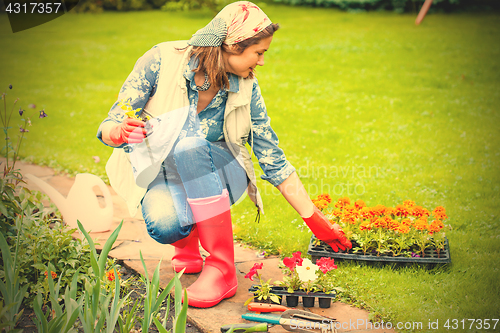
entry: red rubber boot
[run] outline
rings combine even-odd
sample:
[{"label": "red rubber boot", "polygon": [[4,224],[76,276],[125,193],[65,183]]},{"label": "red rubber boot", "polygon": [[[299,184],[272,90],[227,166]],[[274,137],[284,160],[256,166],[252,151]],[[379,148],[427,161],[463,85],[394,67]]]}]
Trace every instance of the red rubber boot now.
[{"label": "red rubber boot", "polygon": [[234,262],[234,249],[229,197],[226,189],[224,189],[221,195],[206,198],[194,199],[187,199],[190,205],[197,225],[201,245],[210,255],[205,260],[205,266],[197,281],[187,288],[188,298],[188,304],[194,307],[205,308],[214,306],[226,298],[232,297],[236,293],[237,287],[237,280]]},{"label": "red rubber boot", "polygon": [[185,238],[178,241],[172,244],[175,248],[175,254],[172,258],[171,264],[175,272],[179,273],[182,269],[187,268],[183,273],[189,274],[193,274],[198,273],[202,270],[203,266],[203,260],[200,253],[199,248],[199,240],[198,231],[195,224],[190,234]]}]

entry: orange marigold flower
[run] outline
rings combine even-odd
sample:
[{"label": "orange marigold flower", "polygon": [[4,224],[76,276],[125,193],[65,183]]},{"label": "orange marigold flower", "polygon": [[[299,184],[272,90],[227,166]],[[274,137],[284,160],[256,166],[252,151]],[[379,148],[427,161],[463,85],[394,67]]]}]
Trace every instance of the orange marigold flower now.
[{"label": "orange marigold flower", "polygon": [[410,231],[410,227],[409,226],[402,223],[395,229],[397,232],[404,233],[408,233]]},{"label": "orange marigold flower", "polygon": [[343,221],[347,223],[354,224],[359,217],[360,219],[360,215],[359,213],[355,208],[354,206],[346,206],[343,212]]},{"label": "orange marigold flower", "polygon": [[350,224],[354,224],[356,223],[356,219],[355,216],[349,215],[350,216],[346,216],[341,220],[344,222]]},{"label": "orange marigold flower", "polygon": [[361,217],[363,217],[365,219],[369,219],[371,216],[371,209],[368,207],[364,207],[360,210],[359,214],[360,212]]},{"label": "orange marigold flower", "polygon": [[429,225],[428,228],[429,234],[432,235],[435,233],[440,231],[440,229],[438,228],[432,227],[434,226]]},{"label": "orange marigold flower", "polygon": [[325,193],[318,195],[318,200],[324,200],[328,202],[329,203],[333,202],[332,201],[332,199],[330,195],[326,193]]},{"label": "orange marigold flower", "polygon": [[[57,274],[55,272],[51,271],[51,275],[52,279],[56,279],[57,278]],[[48,271],[45,271],[44,275],[45,275],[48,280]]]},{"label": "orange marigold flower", "polygon": [[438,232],[445,227],[442,221],[438,220],[433,220],[435,221],[432,221],[428,228],[429,231],[434,232]]},{"label": "orange marigold flower", "polygon": [[376,206],[371,208],[371,212],[370,212],[372,216],[383,216],[385,214],[386,208],[386,207],[382,205],[378,205]]},{"label": "orange marigold flower", "polygon": [[376,219],[374,223],[373,222],[374,227],[379,228],[383,228],[387,227],[387,224],[385,219],[383,218],[379,218],[377,219]]},{"label": "orange marigold flower", "polygon": [[439,220],[443,220],[448,218],[446,214],[445,208],[441,206],[437,206],[439,207],[436,207],[432,213],[432,214],[435,218]]},{"label": "orange marigold flower", "polygon": [[418,219],[414,224],[414,228],[418,230],[426,230],[428,228],[428,224],[426,220],[424,219]]},{"label": "orange marigold flower", "polygon": [[328,207],[328,202],[326,200],[320,199],[322,200],[313,200],[314,205],[320,210],[322,210]]},{"label": "orange marigold flower", "polygon": [[407,218],[408,219],[403,219],[401,222],[401,224],[405,225],[409,227],[412,225],[412,220]]},{"label": "orange marigold flower", "polygon": [[413,209],[412,214],[413,216],[418,217],[426,217],[430,216],[430,212],[426,209],[421,206],[415,206]]},{"label": "orange marigold flower", "polygon": [[384,216],[385,223],[387,228],[390,229],[395,230],[398,226],[399,228],[399,223],[391,218],[386,216],[385,218]]},{"label": "orange marigold flower", "polygon": [[395,215],[401,217],[406,217],[410,215],[410,210],[407,206],[399,204],[399,205],[396,206],[395,211]]},{"label": "orange marigold flower", "polygon": [[390,216],[394,215],[395,217],[396,213],[396,209],[391,207],[385,207],[384,211],[384,215],[386,216]]},{"label": "orange marigold flower", "polygon": [[332,211],[332,215],[336,217],[338,217],[342,216],[342,211],[336,209]]},{"label": "orange marigold flower", "polygon": [[344,197],[339,199],[335,205],[336,208],[345,208],[347,206],[351,204],[350,200],[348,197]]},{"label": "orange marigold flower", "polygon": [[414,201],[410,200],[407,200],[403,202],[403,205],[409,208],[412,208],[416,206],[414,205],[416,205]]},{"label": "orange marigold flower", "polygon": [[368,222],[363,222],[359,227],[359,228],[361,231],[365,231],[366,229],[366,231],[371,230],[371,224]]},{"label": "orange marigold flower", "polygon": [[360,199],[358,199],[355,203],[354,205],[357,210],[360,210],[367,206],[366,205],[364,201]]},{"label": "orange marigold flower", "polygon": [[[114,270],[109,270],[111,271],[106,272],[106,276],[109,281],[114,281],[115,279],[115,277]],[[117,271],[117,276],[119,280],[121,277],[121,273]]]}]

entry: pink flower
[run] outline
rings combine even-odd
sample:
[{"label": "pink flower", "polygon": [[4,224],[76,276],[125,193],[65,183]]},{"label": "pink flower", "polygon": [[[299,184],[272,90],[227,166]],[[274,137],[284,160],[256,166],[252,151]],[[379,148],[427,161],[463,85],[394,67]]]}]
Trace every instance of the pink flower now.
[{"label": "pink flower", "polygon": [[334,264],[334,259],[330,258],[322,257],[321,259],[317,260],[316,264],[318,265],[321,271],[325,274],[330,271],[334,269],[337,269],[337,265]]},{"label": "pink flower", "polygon": [[285,257],[283,260],[283,264],[293,271],[294,270],[296,266],[301,266],[303,261],[303,260],[301,257],[301,253],[302,252],[298,251],[294,253],[293,253],[292,257]]},{"label": "pink flower", "polygon": [[259,275],[258,274],[257,270],[263,268],[263,263],[255,263],[248,273],[245,276],[245,278],[249,278],[252,281],[254,281],[253,278],[255,275]]}]

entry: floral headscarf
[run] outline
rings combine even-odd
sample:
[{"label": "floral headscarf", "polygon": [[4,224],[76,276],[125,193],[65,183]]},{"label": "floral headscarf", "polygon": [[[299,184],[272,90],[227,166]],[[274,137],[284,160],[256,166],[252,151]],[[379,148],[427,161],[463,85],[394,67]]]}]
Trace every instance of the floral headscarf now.
[{"label": "floral headscarf", "polygon": [[248,1],[238,1],[224,7],[209,24],[195,33],[187,44],[194,46],[209,46],[216,47],[221,46],[223,42],[227,45],[232,45],[240,42],[252,37],[263,30],[272,23],[265,13],[256,5]]}]

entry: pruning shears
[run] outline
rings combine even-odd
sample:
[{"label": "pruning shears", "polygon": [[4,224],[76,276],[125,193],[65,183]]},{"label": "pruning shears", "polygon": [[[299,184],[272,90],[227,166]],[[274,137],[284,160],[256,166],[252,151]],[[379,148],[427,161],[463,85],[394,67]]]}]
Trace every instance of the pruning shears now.
[{"label": "pruning shears", "polygon": [[[250,303],[247,308],[255,313],[247,313],[241,316],[243,319],[265,323],[269,326],[270,324],[275,325],[280,325],[284,328],[289,331],[304,333],[312,332],[316,333],[319,331],[322,333],[336,333],[337,331],[335,327],[335,319],[328,317],[301,310],[288,308],[280,305],[257,303]],[[281,312],[281,315],[266,313],[268,312]]]}]

